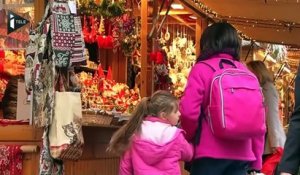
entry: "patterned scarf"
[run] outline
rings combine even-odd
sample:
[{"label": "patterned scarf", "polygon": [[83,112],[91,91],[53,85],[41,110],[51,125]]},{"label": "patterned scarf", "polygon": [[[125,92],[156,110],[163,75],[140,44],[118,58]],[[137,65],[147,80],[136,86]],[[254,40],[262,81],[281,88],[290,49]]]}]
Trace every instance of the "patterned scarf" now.
[{"label": "patterned scarf", "polygon": [[1,175],[18,175],[22,174],[22,152],[19,145],[0,145],[0,169]]}]

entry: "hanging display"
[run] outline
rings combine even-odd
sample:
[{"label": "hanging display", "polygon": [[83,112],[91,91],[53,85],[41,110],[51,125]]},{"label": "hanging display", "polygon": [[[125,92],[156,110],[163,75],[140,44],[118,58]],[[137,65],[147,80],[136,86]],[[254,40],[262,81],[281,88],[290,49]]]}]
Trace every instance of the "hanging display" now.
[{"label": "hanging display", "polygon": [[[171,39],[169,31],[169,26],[167,26],[165,33],[161,32],[161,35],[159,40],[161,48],[167,53],[167,57],[169,62],[168,66],[169,70],[169,75],[171,79],[172,83],[172,91],[175,96],[181,97],[187,82],[187,78],[191,68],[194,64],[196,59],[195,50],[195,46],[192,37],[188,36],[186,29],[182,27],[178,27],[177,26],[177,31],[174,30],[175,26],[172,26],[174,31]],[[181,31],[178,29],[181,28]]]}]

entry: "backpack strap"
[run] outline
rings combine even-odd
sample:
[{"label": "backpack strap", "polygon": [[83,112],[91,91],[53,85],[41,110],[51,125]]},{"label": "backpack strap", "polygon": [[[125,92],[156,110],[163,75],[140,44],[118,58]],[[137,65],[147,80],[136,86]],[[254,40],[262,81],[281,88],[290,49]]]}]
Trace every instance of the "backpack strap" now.
[{"label": "backpack strap", "polygon": [[[233,68],[237,68],[237,66],[231,61],[227,59],[221,59],[219,62],[219,67],[220,69],[224,69],[224,64],[226,64],[232,66]],[[204,61],[200,61],[197,63],[201,63],[206,65],[212,69],[214,73],[216,70],[212,65],[211,65]]]},{"label": "backpack strap", "polygon": [[230,65],[234,68],[238,68],[237,67],[232,61],[225,59],[221,59],[219,63],[219,68],[222,69],[224,68],[224,64],[223,66],[224,63],[228,65]]},{"label": "backpack strap", "polygon": [[205,111],[203,105],[201,105],[201,113],[198,119],[198,126],[196,130],[196,132],[194,138],[194,146],[199,145],[202,131],[202,123],[205,118],[205,113],[204,113]]}]

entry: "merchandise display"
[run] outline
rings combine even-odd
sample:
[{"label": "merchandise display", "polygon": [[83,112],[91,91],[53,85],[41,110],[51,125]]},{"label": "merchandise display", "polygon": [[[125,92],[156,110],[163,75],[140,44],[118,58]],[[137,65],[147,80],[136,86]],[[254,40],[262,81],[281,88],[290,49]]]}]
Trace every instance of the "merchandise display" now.
[{"label": "merchandise display", "polygon": [[[299,31],[300,25],[297,21],[297,15],[289,15],[294,13],[271,14],[280,6],[294,11],[299,1],[266,1],[258,3],[246,1],[220,3],[216,1],[198,0],[177,1],[161,0],[154,1],[138,0],[51,0],[47,1],[37,0],[0,0],[0,63],[11,62],[25,66],[25,79],[16,77],[18,86],[13,85],[17,92],[9,93],[15,100],[6,102],[7,92],[13,79],[4,73],[0,75],[0,101],[4,109],[0,115],[0,143],[8,145],[12,143],[17,145],[34,144],[37,148],[35,153],[22,153],[23,161],[23,170],[17,174],[95,174],[116,175],[118,171],[120,157],[106,152],[107,147],[113,133],[128,121],[142,97],[149,97],[157,90],[169,90],[180,100],[186,87],[189,74],[201,52],[200,45],[205,47],[201,42],[201,35],[213,22],[226,21],[236,28],[242,41],[240,60],[246,64],[249,60],[262,60],[274,76],[274,80],[280,99],[279,108],[281,122],[287,129],[290,115],[294,109],[294,90],[295,73],[299,64],[300,52]],[[16,110],[23,118],[6,117],[6,110]],[[0,160],[0,175],[2,166],[7,169],[13,165],[5,166]],[[257,13],[249,13],[248,9],[256,9]],[[181,174],[189,174],[182,169]],[[209,36],[210,41],[214,40],[213,36]],[[260,43],[262,41],[271,43]]]},{"label": "merchandise display", "polygon": [[181,32],[178,31],[173,33],[172,38],[170,38],[169,28],[168,25],[166,31],[163,35],[163,31],[161,34],[159,41],[162,48],[167,54],[169,71],[169,76],[171,79],[172,84],[172,88],[171,89],[174,95],[178,97],[181,97],[185,87],[187,80],[188,75],[192,66],[194,65],[196,58],[196,51],[193,39],[185,33],[187,31],[182,28]]},{"label": "merchandise display", "polygon": [[[81,83],[82,89],[81,88],[82,96],[83,109],[86,111],[100,111],[109,112],[113,111],[119,112],[125,115],[130,114],[133,110],[135,105],[139,102],[140,98],[139,88],[130,89],[126,84],[122,83],[118,83],[113,80],[110,76],[111,72],[109,70],[106,76],[95,73],[94,76],[90,73],[82,72],[78,74],[79,79]],[[102,69],[100,66],[100,70]]]}]

